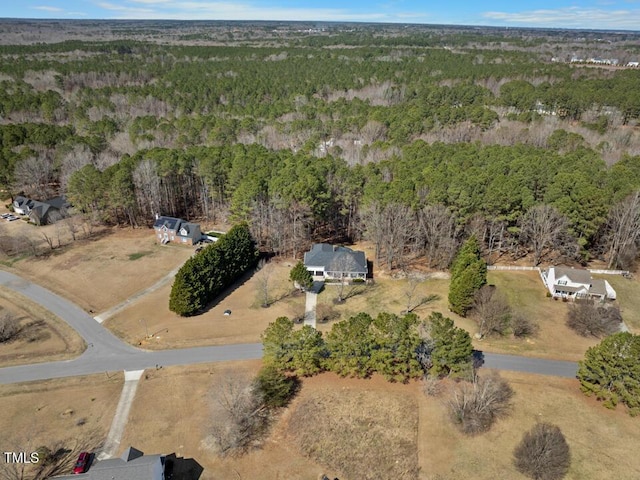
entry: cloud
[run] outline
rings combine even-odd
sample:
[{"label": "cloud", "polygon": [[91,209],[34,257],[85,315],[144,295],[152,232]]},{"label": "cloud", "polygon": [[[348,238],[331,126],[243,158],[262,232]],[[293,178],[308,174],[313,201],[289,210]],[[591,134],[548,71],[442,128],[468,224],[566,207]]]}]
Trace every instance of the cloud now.
[{"label": "cloud", "polygon": [[55,13],[53,12],[61,12],[64,10],[62,9],[57,7],[42,5],[44,6],[37,6],[31,7],[32,9]]},{"label": "cloud", "polygon": [[544,9],[516,12],[485,12],[481,15],[487,19],[500,22],[500,24],[516,25],[540,27],[569,28],[614,29],[624,29],[637,30],[639,26],[640,9],[630,9],[608,10],[596,8],[567,7],[556,9]]},{"label": "cloud", "polygon": [[102,8],[117,13],[117,18],[128,19],[167,19],[200,20],[206,19],[215,20],[288,20],[311,21],[344,21],[399,22],[411,18],[418,22],[426,17],[422,14],[407,12],[398,12],[390,13],[383,11],[378,12],[358,13],[346,9],[332,8],[307,8],[270,6],[264,6],[254,3],[234,3],[222,1],[203,1],[189,0],[185,1],[151,0],[130,0],[125,3],[102,2],[97,4]]}]

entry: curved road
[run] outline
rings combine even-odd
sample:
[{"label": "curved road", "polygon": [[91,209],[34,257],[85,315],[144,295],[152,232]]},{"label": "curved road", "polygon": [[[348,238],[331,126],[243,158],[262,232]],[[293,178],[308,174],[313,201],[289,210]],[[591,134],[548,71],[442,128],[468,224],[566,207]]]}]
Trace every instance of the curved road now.
[{"label": "curved road", "polygon": [[[68,323],[86,341],[87,349],[78,357],[71,360],[0,368],[0,384],[6,384],[124,370],[128,371],[154,368],[158,365],[165,366],[184,365],[222,361],[257,359],[262,357],[262,345],[258,343],[254,344],[241,344],[156,351],[147,351],[136,348],[123,342],[76,305],[44,288],[8,272],[0,270],[0,284],[22,294]],[[577,367],[576,363],[497,354],[480,353],[483,366],[503,370],[509,370],[571,378],[575,378]]]}]

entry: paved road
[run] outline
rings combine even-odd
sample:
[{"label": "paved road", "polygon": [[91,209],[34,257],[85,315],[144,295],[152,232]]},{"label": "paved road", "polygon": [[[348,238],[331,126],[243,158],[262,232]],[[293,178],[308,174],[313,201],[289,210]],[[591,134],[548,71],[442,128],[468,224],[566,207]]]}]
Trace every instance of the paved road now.
[{"label": "paved road", "polygon": [[[36,285],[8,272],[0,270],[0,285],[16,290],[55,314],[75,329],[88,345],[84,353],[73,360],[0,368],[0,384],[5,384],[91,374],[112,371],[122,371],[141,370],[158,366],[170,366],[236,360],[259,359],[262,355],[262,344],[242,344],[157,351],[147,351],[136,348],[124,343],[77,306],[42,287]],[[504,370],[510,370],[572,378],[576,376],[577,366],[574,362],[558,361],[484,353],[483,358],[484,366]]]}]

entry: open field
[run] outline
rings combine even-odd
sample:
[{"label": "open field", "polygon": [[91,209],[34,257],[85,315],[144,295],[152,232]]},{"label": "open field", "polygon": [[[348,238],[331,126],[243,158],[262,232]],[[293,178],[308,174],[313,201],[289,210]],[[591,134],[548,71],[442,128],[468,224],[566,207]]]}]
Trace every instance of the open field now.
[{"label": "open field", "polygon": [[97,445],[104,441],[110,427],[123,384],[123,374],[116,374],[109,377],[102,374],[97,375],[39,382],[0,386],[0,448],[4,451],[33,451],[40,446],[74,448],[78,442],[93,442]]},{"label": "open field", "polygon": [[[304,314],[304,294],[285,298],[273,304],[268,308],[262,308],[256,300],[259,273],[249,272],[234,285],[219,297],[211,308],[202,314],[191,317],[180,317],[169,310],[168,306],[171,283],[142,298],[131,306],[106,321],[104,325],[126,341],[136,345],[141,342],[145,348],[158,349],[205,345],[258,342],[261,334],[270,323],[280,316],[291,317]],[[269,282],[272,295],[283,296],[291,292],[292,286],[288,278],[291,262],[283,261],[273,261],[270,265],[272,272]],[[229,317],[222,314],[227,308],[233,312]],[[146,333],[154,337],[145,342]]]},{"label": "open field", "polygon": [[20,330],[16,338],[6,343],[0,343],[0,367],[14,365],[70,359],[80,354],[86,348],[83,340],[64,322],[49,312],[20,294],[0,286],[0,312],[7,312],[14,318],[19,320]]},{"label": "open field", "polygon": [[[133,294],[155,283],[185,261],[193,252],[192,248],[175,245],[161,246],[155,243],[152,229],[106,229],[98,236],[87,240],[83,239],[52,251],[50,254],[36,257],[30,256],[12,263],[12,267],[18,274],[30,279],[74,302],[87,311],[98,313],[121,302]],[[39,235],[39,227],[24,224],[19,226],[26,229],[33,235]]]},{"label": "open field", "polygon": [[253,451],[242,457],[219,458],[210,451],[205,441],[210,424],[211,406],[209,392],[221,384],[230,374],[255,375],[260,367],[260,361],[208,365],[200,365],[196,367],[174,367],[158,370],[147,371],[140,382],[121,444],[122,448],[131,444],[147,453],[175,453],[186,458],[193,458],[205,469],[200,480],[245,479],[277,479],[298,480],[314,479],[325,470],[300,454],[285,438],[281,422],[276,422],[272,433],[262,449]]},{"label": "open field", "polygon": [[[577,381],[516,373],[503,373],[515,390],[513,410],[508,417],[498,421],[490,432],[476,437],[465,437],[449,422],[444,404],[446,393],[437,398],[424,396],[419,381],[406,385],[388,383],[378,376],[368,380],[343,379],[329,373],[305,379],[299,395],[276,420],[262,448],[239,457],[219,458],[208,449],[206,441],[211,408],[208,393],[233,373],[255,374],[261,362],[254,361],[189,367],[175,367],[149,371],[141,380],[121,447],[131,444],[149,453],[164,452],[195,459],[205,470],[201,479],[253,478],[303,480],[315,479],[322,473],[345,480],[365,478],[366,472],[352,476],[305,456],[300,448],[299,427],[294,425],[297,409],[306,404],[320,401],[328,410],[328,425],[318,425],[315,431],[325,433],[317,442],[327,445],[339,444],[350,427],[326,429],[348,410],[353,411],[350,425],[369,425],[360,435],[394,424],[397,429],[385,437],[386,448],[391,452],[401,444],[408,456],[417,447],[417,459],[420,471],[418,478],[424,480],[492,480],[499,479],[526,480],[511,465],[511,453],[524,432],[541,420],[560,426],[571,448],[573,461],[567,480],[631,480],[640,476],[640,457],[629,455],[631,446],[640,442],[640,421],[629,417],[622,409],[611,411],[579,392]],[[362,442],[360,451],[357,444],[349,446],[350,455],[337,459],[354,469],[369,458],[375,463],[378,457],[369,448],[373,443]],[[417,414],[417,430],[403,428],[414,423]],[[356,410],[351,404],[356,400],[364,401]],[[403,411],[407,418],[399,422],[397,415]]]}]

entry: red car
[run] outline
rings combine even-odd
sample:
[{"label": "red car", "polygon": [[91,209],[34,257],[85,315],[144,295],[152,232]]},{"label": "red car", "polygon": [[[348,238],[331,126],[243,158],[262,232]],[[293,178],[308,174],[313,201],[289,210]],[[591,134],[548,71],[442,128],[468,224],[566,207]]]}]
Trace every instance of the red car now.
[{"label": "red car", "polygon": [[73,470],[73,474],[80,474],[86,472],[88,468],[89,464],[90,454],[87,452],[81,452]]}]

